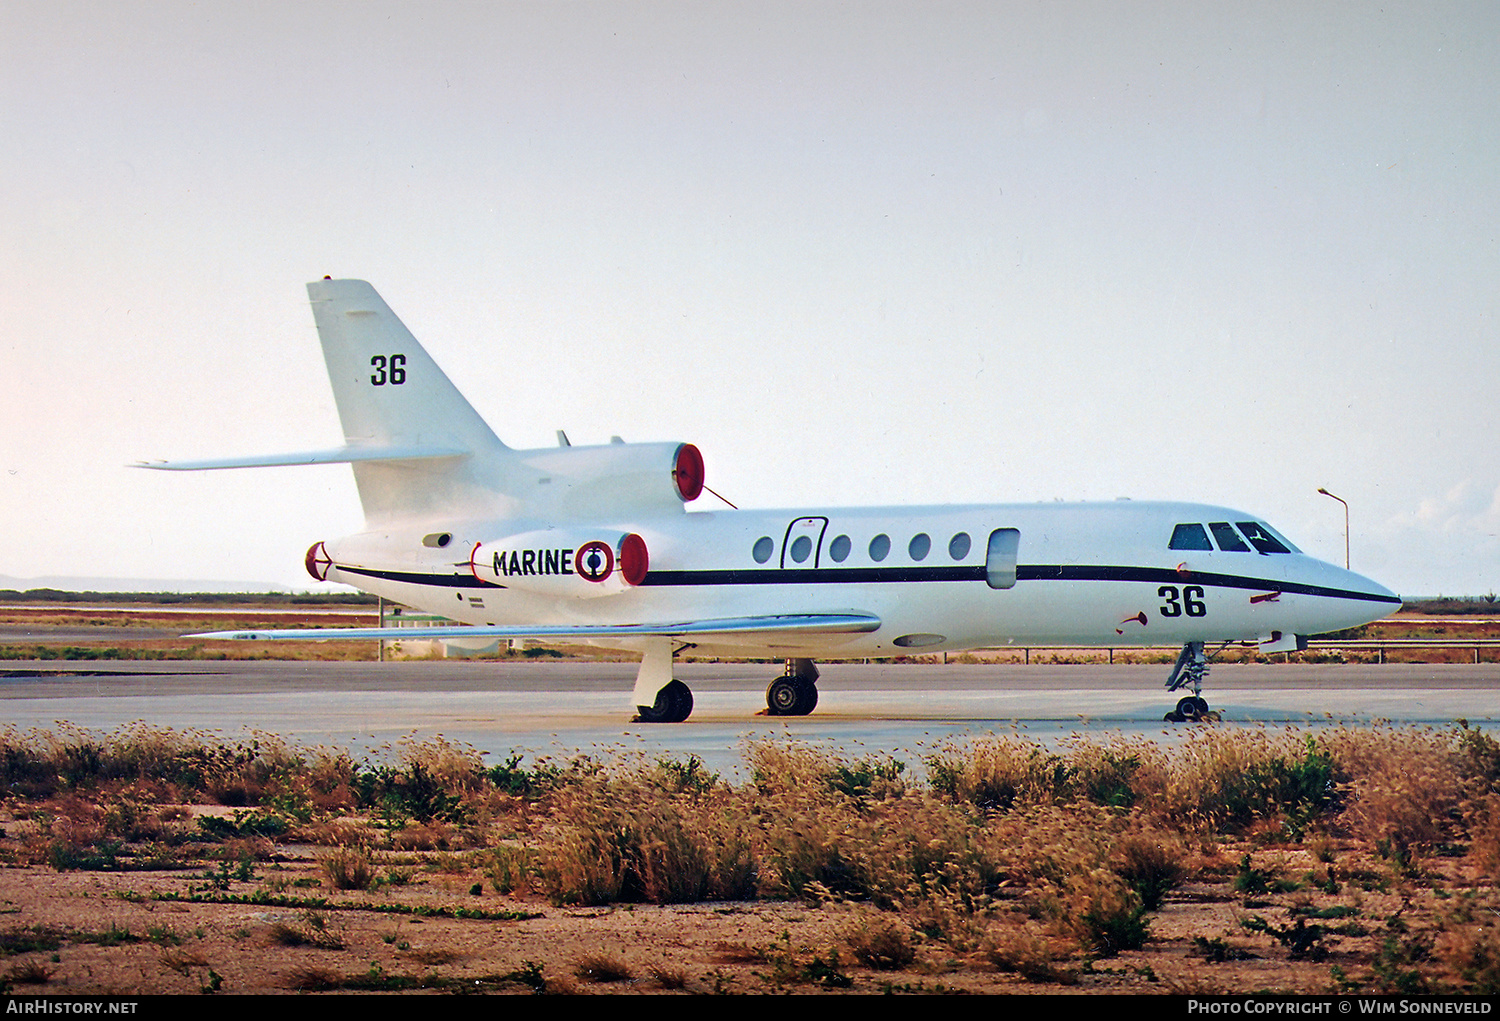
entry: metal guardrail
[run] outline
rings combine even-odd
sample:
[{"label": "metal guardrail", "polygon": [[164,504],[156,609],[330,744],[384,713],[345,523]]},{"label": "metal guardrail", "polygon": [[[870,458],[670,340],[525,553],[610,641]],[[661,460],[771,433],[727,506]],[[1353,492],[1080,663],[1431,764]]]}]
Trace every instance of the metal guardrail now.
[{"label": "metal guardrail", "polygon": [[1473,663],[1481,663],[1481,649],[1500,648],[1500,638],[1448,639],[1382,639],[1334,640],[1309,642],[1309,649],[1378,651],[1380,664],[1384,664],[1386,660],[1385,654],[1388,649],[1471,649],[1473,653]]},{"label": "metal guardrail", "polygon": [[[1448,639],[1362,639],[1309,641],[1306,651],[1377,651],[1379,664],[1385,664],[1387,650],[1416,649],[1468,649],[1473,651],[1473,663],[1480,663],[1482,649],[1500,649],[1500,638]],[[1029,646],[1006,646],[972,650],[976,652],[1021,652],[1025,663],[1030,664],[1031,652],[1105,652],[1109,663],[1113,665],[1115,653],[1157,652],[1169,656],[1175,656],[1181,647],[1177,645],[1150,645],[1101,648],[1097,646],[1065,645],[1033,645]],[[943,662],[947,662],[947,654],[943,654]],[[1255,646],[1243,646],[1248,651]]]}]

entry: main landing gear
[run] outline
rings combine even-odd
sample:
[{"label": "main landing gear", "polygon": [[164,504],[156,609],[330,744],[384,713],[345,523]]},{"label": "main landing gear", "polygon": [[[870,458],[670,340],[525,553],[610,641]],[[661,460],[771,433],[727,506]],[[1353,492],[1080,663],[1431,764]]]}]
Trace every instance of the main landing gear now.
[{"label": "main landing gear", "polygon": [[686,684],[672,677],[673,646],[670,638],[652,639],[644,650],[633,696],[637,711],[635,722],[652,723],[679,723],[685,721],[692,712],[694,702],[691,691]]},{"label": "main landing gear", "polygon": [[788,659],[784,674],[774,679],[768,687],[766,695],[768,716],[802,716],[811,713],[818,703],[818,693],[815,683],[819,673],[811,659]]},{"label": "main landing gear", "polygon": [[682,723],[691,713],[694,704],[691,690],[682,682],[674,679],[658,691],[656,698],[652,706],[637,706],[639,722],[656,723]]},{"label": "main landing gear", "polygon": [[[692,713],[694,702],[692,693],[686,684],[672,677],[673,648],[670,640],[651,641],[645,648],[633,695],[636,710],[635,723],[681,723]],[[784,673],[772,681],[767,690],[767,716],[803,716],[812,712],[819,701],[816,683],[818,672],[811,659],[788,659]]]},{"label": "main landing gear", "polygon": [[1190,686],[1192,694],[1179,699],[1174,710],[1164,715],[1164,722],[1192,722],[1218,719],[1218,714],[1210,710],[1208,703],[1201,695],[1204,680],[1209,672],[1209,663],[1204,653],[1204,643],[1200,641],[1186,643],[1166,683],[1166,690],[1172,692]]}]

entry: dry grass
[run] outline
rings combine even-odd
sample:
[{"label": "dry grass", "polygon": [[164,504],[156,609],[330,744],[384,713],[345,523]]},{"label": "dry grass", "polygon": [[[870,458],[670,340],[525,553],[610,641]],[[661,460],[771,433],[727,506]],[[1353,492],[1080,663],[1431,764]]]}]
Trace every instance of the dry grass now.
[{"label": "dry grass", "polygon": [[[885,758],[853,760],[783,739],[749,746],[750,782],[727,784],[694,761],[579,763],[527,772],[515,761],[487,771],[475,750],[440,739],[391,749],[392,763],[358,764],[339,751],[297,749],[269,737],[236,746],[139,725],[103,736],[65,728],[48,734],[0,732],[8,861],[47,863],[58,870],[133,871],[200,861],[220,864],[211,882],[246,881],[281,841],[317,842],[323,891],[368,891],[427,882],[469,898],[538,895],[564,906],[790,899],[846,912],[833,941],[803,950],[758,950],[782,981],[838,983],[846,966],[898,971],[975,958],[1031,983],[1075,981],[1084,959],[1129,953],[1153,939],[1159,913],[1187,884],[1218,884],[1244,898],[1247,929],[1204,942],[1206,956],[1250,936],[1301,961],[1345,953],[1338,982],[1361,990],[1492,989],[1500,982],[1500,936],[1491,921],[1500,905],[1500,743],[1469,727],[1247,731],[1204,727],[1172,749],[1142,741],[1076,742],[1057,748],[1010,736],[945,747],[927,759],[927,780],[911,779],[902,764]],[[333,947],[342,939],[326,918],[309,914],[297,923],[277,922],[268,938],[281,945]],[[1469,879],[1439,898],[1423,869],[1457,861]],[[222,803],[230,794],[243,805],[206,823],[171,802]],[[579,981],[605,982],[611,959],[590,957],[573,972]],[[688,976],[651,971],[660,988],[683,988]],[[289,975],[293,987],[317,988],[331,977]],[[1408,922],[1415,903],[1429,904],[1431,923]],[[1397,898],[1378,915],[1365,913],[1368,898]]]},{"label": "dry grass", "polygon": [[594,983],[630,982],[634,977],[632,969],[623,961],[616,957],[604,954],[593,954],[585,957],[576,964],[573,970],[575,977],[583,981]]},{"label": "dry grass", "polygon": [[370,855],[366,850],[356,847],[338,847],[321,857],[321,866],[328,885],[334,890],[368,890],[375,881],[378,870]]}]

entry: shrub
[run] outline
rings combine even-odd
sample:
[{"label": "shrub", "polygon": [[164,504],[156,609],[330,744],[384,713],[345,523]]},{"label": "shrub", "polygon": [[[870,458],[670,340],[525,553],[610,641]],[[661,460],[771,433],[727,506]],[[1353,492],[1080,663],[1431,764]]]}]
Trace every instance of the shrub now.
[{"label": "shrub", "polygon": [[1140,897],[1117,875],[1104,868],[1069,877],[1063,888],[1049,899],[1048,910],[1064,930],[1101,956],[1113,956],[1122,950],[1137,949],[1144,944],[1149,935],[1149,925]]},{"label": "shrub", "polygon": [[338,847],[319,859],[325,877],[331,887],[338,890],[368,890],[375,882],[377,871],[368,852],[360,848]]},{"label": "shrub", "polygon": [[984,810],[1010,811],[1017,803],[1049,803],[1067,797],[1070,770],[1062,757],[1048,752],[1039,744],[1014,738],[999,738],[973,743],[963,748],[951,747],[926,759],[929,779],[935,791],[948,800],[968,802]]},{"label": "shrub", "polygon": [[1342,820],[1355,835],[1374,841],[1384,841],[1389,850],[1404,856],[1435,844],[1460,817],[1466,789],[1459,752],[1454,749],[1451,735],[1428,729],[1337,728],[1322,739],[1348,780],[1349,792]]},{"label": "shrub", "polygon": [[886,914],[865,911],[858,913],[840,928],[840,938],[857,960],[866,967],[877,970],[898,970],[914,962],[916,954],[911,929],[899,920]]},{"label": "shrub", "polygon": [[660,787],[655,774],[638,772],[608,781],[597,776],[555,793],[552,818],[559,835],[538,851],[538,868],[550,896],[559,903],[600,904],[617,901],[686,902],[707,899],[741,899],[755,895],[756,872],[747,833],[748,817],[730,791],[676,794]]}]

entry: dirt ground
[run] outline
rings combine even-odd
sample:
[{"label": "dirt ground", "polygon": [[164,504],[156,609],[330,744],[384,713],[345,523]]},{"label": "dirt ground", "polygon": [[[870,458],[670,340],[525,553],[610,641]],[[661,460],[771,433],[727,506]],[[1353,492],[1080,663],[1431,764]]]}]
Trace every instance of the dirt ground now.
[{"label": "dirt ground", "polygon": [[[248,871],[212,866],[160,871],[60,871],[45,865],[0,867],[0,973],[15,995],[284,994],[326,991],[537,993],[1156,993],[1173,994],[1390,992],[1453,971],[1434,952],[1453,923],[1455,906],[1477,888],[1458,861],[1426,861],[1417,884],[1357,847],[1340,847],[1331,867],[1302,847],[1249,848],[1246,862],[1223,861],[1173,890],[1150,919],[1150,939],[1142,949],[1104,958],[1067,952],[1023,975],[978,952],[963,956],[939,946],[919,946],[913,962],[885,971],[858,962],[849,933],[880,925],[880,913],[865,905],[787,901],[566,908],[533,897],[498,894],[466,855],[434,852],[387,856],[382,863],[407,879],[364,891],[332,892],[324,864],[329,848],[284,843]],[[1274,879],[1273,890],[1247,894],[1233,887],[1247,865]],[[1402,978],[1401,939],[1421,952],[1423,979]],[[1,823],[12,850],[31,823],[6,817]],[[1314,922],[1315,937],[1289,920],[1294,914]]]}]

